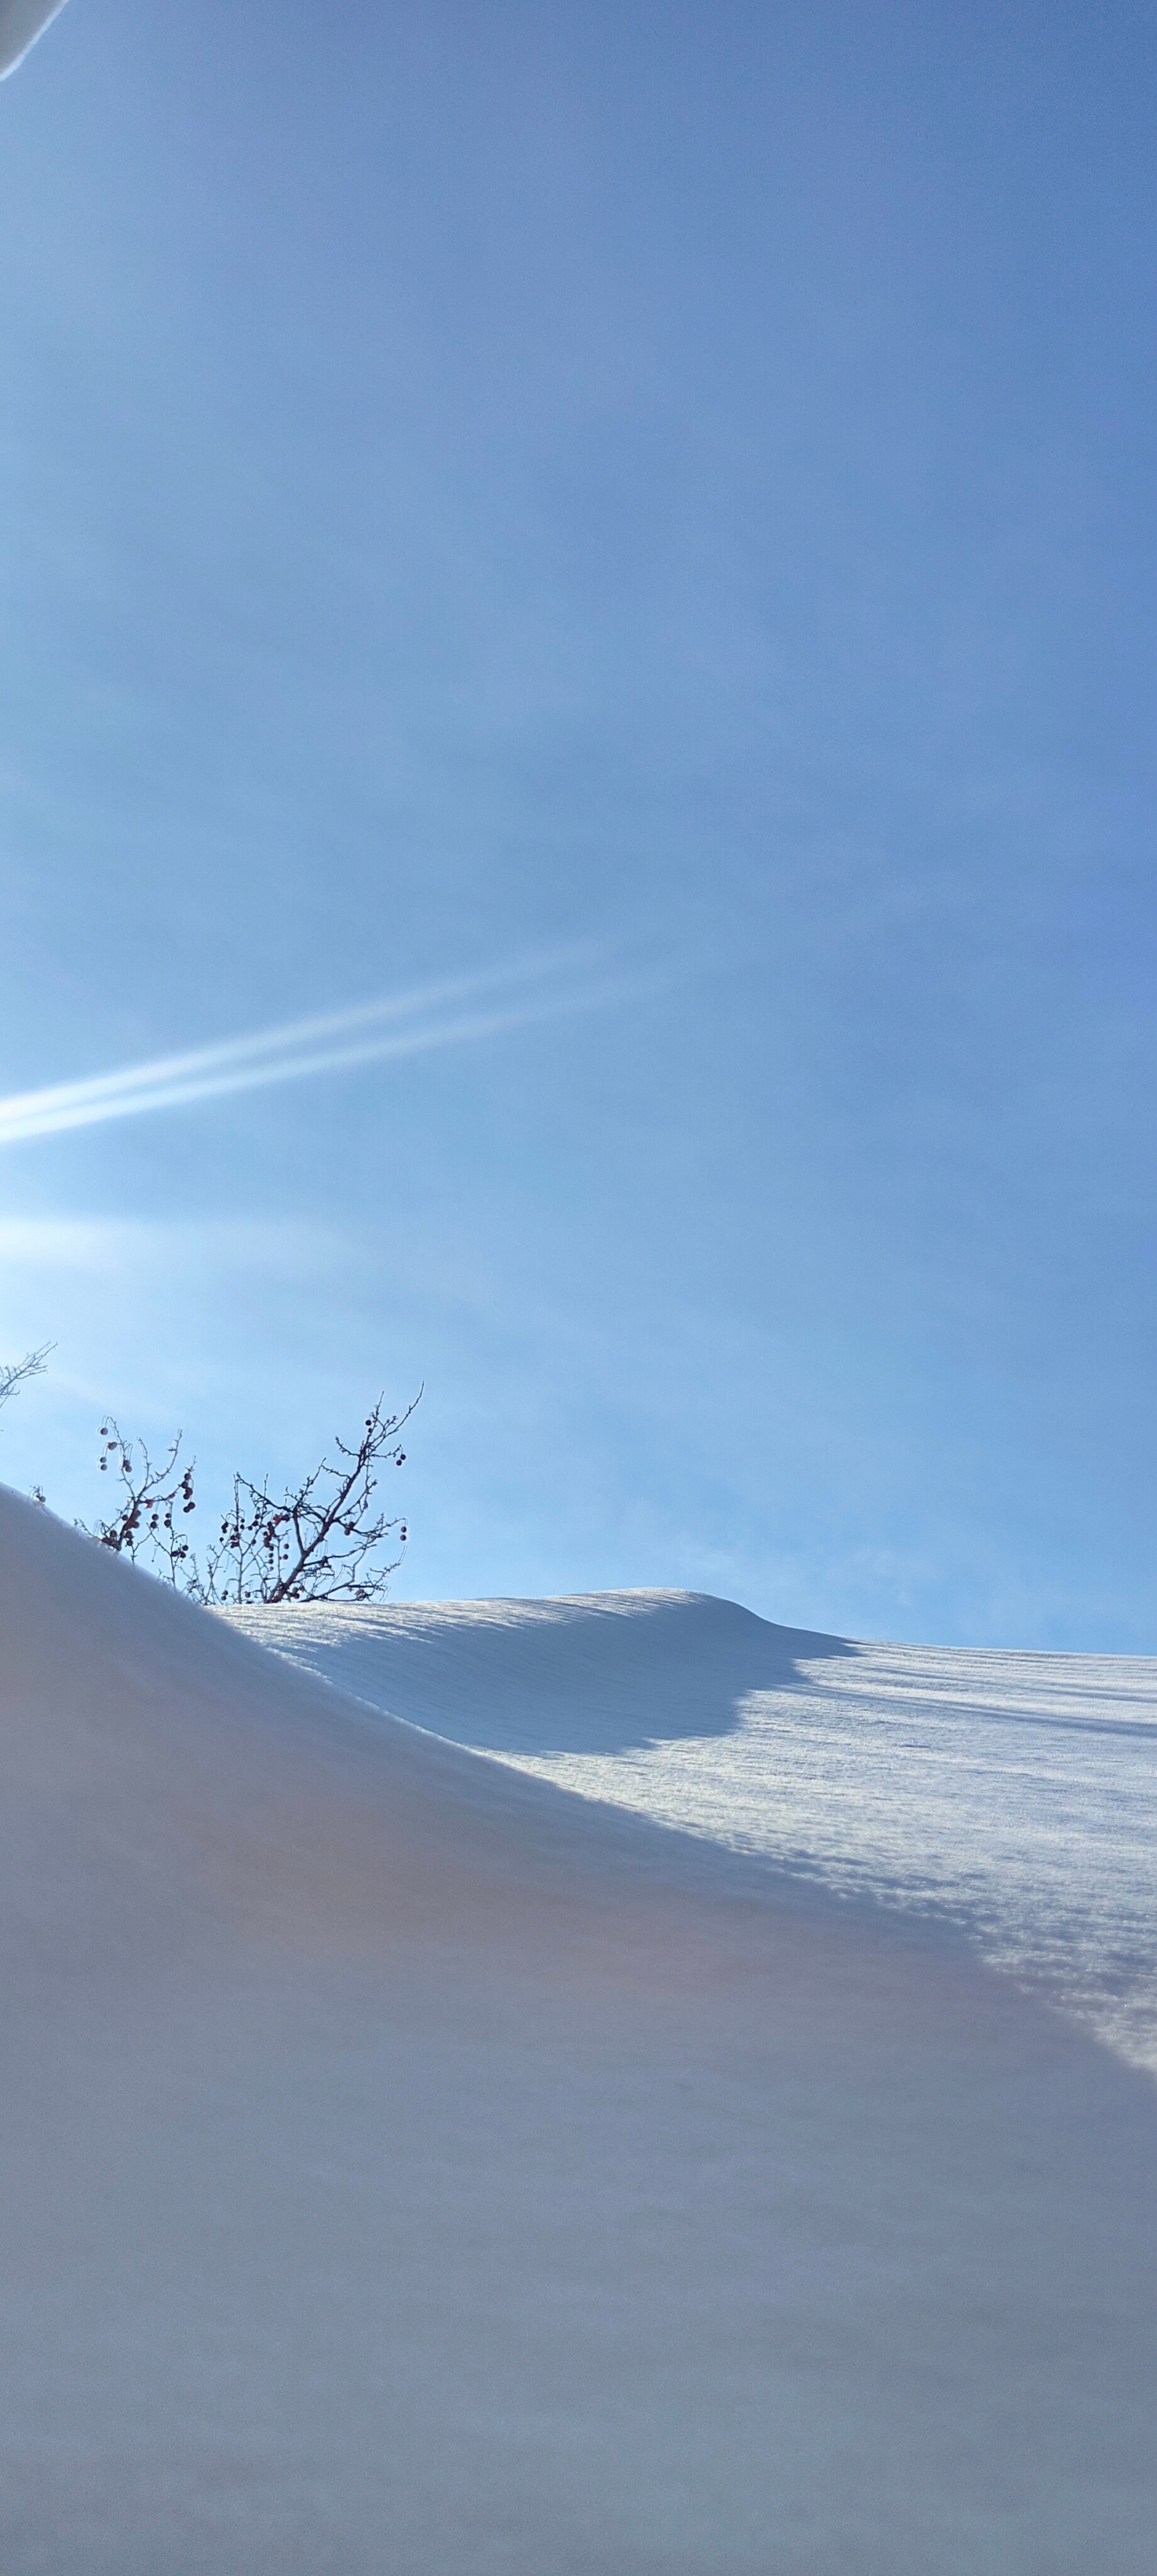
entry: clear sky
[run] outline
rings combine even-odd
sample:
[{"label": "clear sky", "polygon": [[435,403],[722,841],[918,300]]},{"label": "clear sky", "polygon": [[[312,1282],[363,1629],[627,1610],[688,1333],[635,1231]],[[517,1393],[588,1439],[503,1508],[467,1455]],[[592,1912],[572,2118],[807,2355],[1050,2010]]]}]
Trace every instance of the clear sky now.
[{"label": "clear sky", "polygon": [[[0,1359],[53,1339],[51,1372],[4,1413],[0,1473],[71,1514],[96,1508],[95,1432],[105,1406],[152,1438],[183,1424],[207,1494],[231,1466],[288,1476],[379,1392],[426,1390],[397,1490],[414,1532],[397,1590],[410,1597],[672,1583],[726,1593],[786,1622],[929,1639],[1157,1650],[1153,1126],[1157,23],[1149,6],[640,0],[72,0],[0,93],[0,870]],[[64,1113],[15,1116],[7,1102],[176,1058],[187,1066],[118,1093],[68,1090]]]}]

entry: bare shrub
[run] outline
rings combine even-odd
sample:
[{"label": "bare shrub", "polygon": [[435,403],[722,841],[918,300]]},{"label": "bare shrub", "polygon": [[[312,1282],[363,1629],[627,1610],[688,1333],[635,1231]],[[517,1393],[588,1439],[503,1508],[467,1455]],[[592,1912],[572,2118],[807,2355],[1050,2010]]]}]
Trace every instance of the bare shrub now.
[{"label": "bare shrub", "polygon": [[111,1415],[101,1426],[100,1472],[118,1477],[123,1491],[115,1514],[88,1533],[114,1552],[127,1554],[135,1563],[142,1556],[150,1570],[160,1569],[170,1582],[200,1594],[191,1540],[176,1524],[175,1513],[187,1516],[196,1510],[193,1488],[195,1460],[178,1468],[183,1433],[176,1434],[161,1465],[155,1467],[144,1441],[125,1440]]},{"label": "bare shrub", "polygon": [[181,1464],[182,1434],[173,1440],[163,1460],[155,1465],[144,1442],[125,1439],[111,1416],[101,1427],[100,1470],[118,1477],[122,1488],[118,1510],[89,1533],[114,1552],[125,1553],[204,1604],[333,1600],[370,1601],[381,1597],[402,1557],[379,1554],[393,1542],[405,1547],[406,1522],[374,1506],[381,1470],[406,1461],[400,1435],[423,1390],[403,1413],[388,1416],[379,1396],[355,1444],[336,1439],[334,1460],[325,1456],[298,1486],[276,1496],[267,1487],[235,1474],[231,1506],[222,1516],[201,1562],[184,1523],[196,1512],[195,1460]]}]

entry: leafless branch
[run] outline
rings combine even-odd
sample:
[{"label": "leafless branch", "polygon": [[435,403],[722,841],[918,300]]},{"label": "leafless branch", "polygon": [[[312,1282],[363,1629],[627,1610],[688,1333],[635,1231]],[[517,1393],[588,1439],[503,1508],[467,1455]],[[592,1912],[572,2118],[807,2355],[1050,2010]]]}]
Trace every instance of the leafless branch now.
[{"label": "leafless branch", "polygon": [[111,1415],[101,1426],[100,1472],[113,1474],[121,1486],[118,1510],[89,1533],[114,1552],[127,1554],[135,1562],[141,1555],[158,1567],[175,1587],[196,1590],[196,1562],[189,1537],[178,1522],[196,1509],[193,1489],[194,1461],[178,1466],[183,1435],[178,1432],[160,1466],[154,1466],[144,1441],[126,1441]]},{"label": "leafless branch", "polygon": [[233,1479],[232,1502],[201,1565],[183,1523],[195,1511],[194,1460],[182,1466],[180,1433],[156,1466],[143,1442],[125,1439],[111,1416],[101,1427],[100,1471],[118,1478],[121,1490],[117,1512],[88,1533],[108,1548],[141,1561],[206,1605],[341,1599],[365,1602],[382,1597],[401,1554],[381,1555],[394,1542],[403,1548],[408,1535],[404,1520],[374,1506],[381,1470],[406,1461],[400,1436],[421,1397],[422,1389],[403,1413],[387,1416],[380,1396],[353,1446],[337,1438],[335,1459],[324,1458],[299,1486],[278,1495],[238,1474]]},{"label": "leafless branch", "polygon": [[0,1407],[28,1380],[42,1373],[53,1345],[47,1344],[27,1354],[20,1362],[8,1365],[0,1364]]},{"label": "leafless branch", "polygon": [[373,1562],[378,1551],[394,1539],[403,1547],[408,1533],[404,1520],[373,1508],[380,1472],[387,1466],[401,1467],[406,1458],[400,1435],[422,1392],[400,1415],[386,1415],[383,1396],[377,1400],[354,1447],[337,1438],[335,1462],[325,1457],[299,1487],[274,1498],[267,1486],[235,1476],[232,1508],[222,1519],[217,1539],[209,1554],[199,1596],[209,1602],[277,1602],[330,1599],[365,1601],[381,1598],[401,1555]]}]

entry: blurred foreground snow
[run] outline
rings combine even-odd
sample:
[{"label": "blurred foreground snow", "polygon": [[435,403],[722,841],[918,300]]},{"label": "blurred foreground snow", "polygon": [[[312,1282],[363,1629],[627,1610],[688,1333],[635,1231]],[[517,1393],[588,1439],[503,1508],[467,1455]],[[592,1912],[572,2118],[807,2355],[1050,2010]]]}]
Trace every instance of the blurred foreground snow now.
[{"label": "blurred foreground snow", "polygon": [[[0,2315],[0,2569],[12,2576],[806,2576],[1150,2576],[1157,2514],[1157,2089],[909,1899],[968,1887],[946,1746],[976,1818],[994,1806],[981,1720],[896,1683],[837,1640],[800,1640],[722,1604],[667,1597],[393,1612],[393,1624],[298,1620],[295,1651],[338,1654],[358,1704],[0,1488]],[[539,1768],[563,1766],[695,1819],[692,1835],[562,1789]],[[1015,1824],[1017,1771],[1005,1760],[1000,1807],[1016,1858],[1049,1838]],[[365,1706],[384,1661],[409,1725]],[[975,1852],[984,1903],[1001,1874],[987,1845]],[[905,1899],[899,1913],[863,1893],[880,1879]],[[918,1786],[920,1864],[904,1806]],[[1025,1885],[1054,1886],[1038,1855]],[[768,1783],[787,1801],[769,1829]]]}]

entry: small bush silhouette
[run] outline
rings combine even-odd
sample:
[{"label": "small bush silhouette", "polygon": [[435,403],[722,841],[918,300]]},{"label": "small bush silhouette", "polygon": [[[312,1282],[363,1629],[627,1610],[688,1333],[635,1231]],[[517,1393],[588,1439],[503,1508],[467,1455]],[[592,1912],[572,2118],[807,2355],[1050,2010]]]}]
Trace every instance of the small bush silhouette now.
[{"label": "small bush silhouette", "polygon": [[382,1560],[378,1552],[395,1541],[403,1548],[408,1535],[405,1521],[374,1507],[381,1470],[406,1462],[400,1435],[420,1399],[422,1389],[403,1413],[387,1416],[380,1396],[353,1445],[336,1439],[336,1459],[323,1458],[298,1486],[275,1497],[266,1486],[235,1474],[231,1501],[201,1561],[186,1525],[196,1510],[195,1459],[181,1464],[182,1434],[178,1433],[160,1464],[155,1464],[144,1442],[125,1438],[111,1415],[101,1426],[100,1470],[117,1478],[122,1488],[117,1512],[87,1533],[115,1552],[128,1555],[204,1604],[337,1600],[369,1601],[382,1597],[401,1554]]}]

